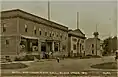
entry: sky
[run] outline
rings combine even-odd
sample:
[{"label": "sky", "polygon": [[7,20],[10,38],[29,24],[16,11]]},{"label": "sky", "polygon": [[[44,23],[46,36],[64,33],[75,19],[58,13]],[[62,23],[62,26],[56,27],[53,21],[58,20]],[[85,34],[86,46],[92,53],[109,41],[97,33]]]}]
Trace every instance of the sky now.
[{"label": "sky", "polygon": [[[93,32],[97,31],[96,30],[96,24],[97,26],[97,30],[99,33],[99,38],[103,39],[107,37],[117,35],[118,33],[117,28],[118,30],[117,23],[117,17],[118,19],[117,12],[118,14],[117,10],[118,8],[116,0],[50,0],[50,20],[58,23],[68,27],[70,29],[77,29],[76,18],[77,20],[77,12],[79,12],[79,29],[84,33],[85,33],[88,38],[91,37],[93,37]],[[0,0],[1,6],[0,10],[3,11],[3,10],[20,9],[46,19],[48,18],[48,1],[46,0],[16,0],[18,1],[12,0]]]}]

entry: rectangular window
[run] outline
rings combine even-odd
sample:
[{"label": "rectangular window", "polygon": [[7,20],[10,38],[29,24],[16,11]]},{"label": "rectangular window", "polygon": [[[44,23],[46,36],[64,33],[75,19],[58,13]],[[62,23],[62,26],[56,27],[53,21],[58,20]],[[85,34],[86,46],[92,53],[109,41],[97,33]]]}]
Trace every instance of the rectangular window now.
[{"label": "rectangular window", "polygon": [[51,35],[54,36],[54,33]]},{"label": "rectangular window", "polygon": [[51,38],[51,34],[50,32],[50,36]]},{"label": "rectangular window", "polygon": [[74,44],[73,46],[73,50],[76,50],[76,45]]},{"label": "rectangular window", "polygon": [[9,43],[8,39],[7,41],[6,39],[6,45],[10,44]]},{"label": "rectangular window", "polygon": [[3,27],[3,32],[6,32],[6,27]]},{"label": "rectangular window", "polygon": [[25,32],[27,32],[27,25],[25,25]]},{"label": "rectangular window", "polygon": [[34,25],[34,34],[36,34],[36,27]]},{"label": "rectangular window", "polygon": [[6,32],[6,27],[4,23],[3,26],[3,32]]},{"label": "rectangular window", "polygon": [[60,37],[62,40],[62,35]]},{"label": "rectangular window", "polygon": [[94,44],[92,44],[92,48],[94,48]]},{"label": "rectangular window", "polygon": [[25,32],[27,32],[27,28],[25,28]]},{"label": "rectangular window", "polygon": [[92,50],[92,54],[94,54],[94,50]]},{"label": "rectangular window", "polygon": [[47,36],[47,32],[45,32],[45,36]]},{"label": "rectangular window", "polygon": [[41,31],[39,33],[41,36]]},{"label": "rectangular window", "polygon": [[34,30],[34,34],[36,34],[36,30]]}]

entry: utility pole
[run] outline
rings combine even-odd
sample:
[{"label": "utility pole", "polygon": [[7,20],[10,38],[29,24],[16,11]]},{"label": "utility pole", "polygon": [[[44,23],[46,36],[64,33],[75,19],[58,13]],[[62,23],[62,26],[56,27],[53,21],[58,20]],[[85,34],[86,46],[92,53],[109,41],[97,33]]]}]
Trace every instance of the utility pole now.
[{"label": "utility pole", "polygon": [[50,20],[50,1],[48,0],[48,20]]},{"label": "utility pole", "polygon": [[[76,24],[78,30],[79,28],[79,12],[77,12],[76,19]],[[80,51],[80,55],[81,53],[81,45],[78,40],[77,45],[77,47],[78,45],[80,49],[77,49],[77,57]]]},{"label": "utility pole", "polygon": [[[96,56],[97,54],[97,41],[98,37],[96,37]],[[96,25],[96,33],[97,31],[97,23]]]},{"label": "utility pole", "polygon": [[76,19],[77,25],[77,29],[79,29],[79,12],[77,12],[77,21]]},{"label": "utility pole", "polygon": [[[112,52],[112,40],[111,31],[110,34],[110,55]],[[113,20],[111,19],[113,18],[109,18],[109,21]],[[112,25],[111,23],[110,27]]]}]

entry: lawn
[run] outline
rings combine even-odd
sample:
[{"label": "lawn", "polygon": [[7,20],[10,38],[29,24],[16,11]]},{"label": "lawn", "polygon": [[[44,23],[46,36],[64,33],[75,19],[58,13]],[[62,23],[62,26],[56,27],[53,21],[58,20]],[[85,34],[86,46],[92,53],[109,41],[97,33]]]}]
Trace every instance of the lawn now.
[{"label": "lawn", "polygon": [[104,69],[117,69],[117,63],[115,62],[106,62],[108,63],[103,63],[90,66],[93,68]]},{"label": "lawn", "polygon": [[28,67],[28,66],[22,63],[11,63],[9,64],[1,64],[1,69],[19,69]]}]

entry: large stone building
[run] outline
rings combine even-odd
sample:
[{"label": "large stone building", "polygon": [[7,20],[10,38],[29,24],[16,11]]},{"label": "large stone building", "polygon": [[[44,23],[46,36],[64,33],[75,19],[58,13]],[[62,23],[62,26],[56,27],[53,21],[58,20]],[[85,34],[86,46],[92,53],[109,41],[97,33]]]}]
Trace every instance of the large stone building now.
[{"label": "large stone building", "polygon": [[85,44],[85,53],[86,51],[85,55],[97,55],[102,56],[102,51],[103,53],[102,46],[102,39],[101,41],[98,37],[99,33],[98,32],[94,32],[93,36],[94,34],[94,36],[95,37],[86,39]]},{"label": "large stone building", "polygon": [[[68,27],[66,27],[62,25],[56,23],[45,19],[34,15],[18,9],[14,10],[2,11],[1,14],[1,54],[3,57],[6,56],[14,57],[19,55],[30,54],[35,55],[39,54],[38,55],[47,52],[45,53],[54,52],[67,52],[68,42]],[[43,56],[44,58],[44,55]]]},{"label": "large stone building", "polygon": [[69,56],[73,57],[77,56],[81,56],[85,54],[85,40],[86,38],[84,33],[82,33],[80,29],[75,29],[77,30],[69,30],[68,35],[68,46]]}]

